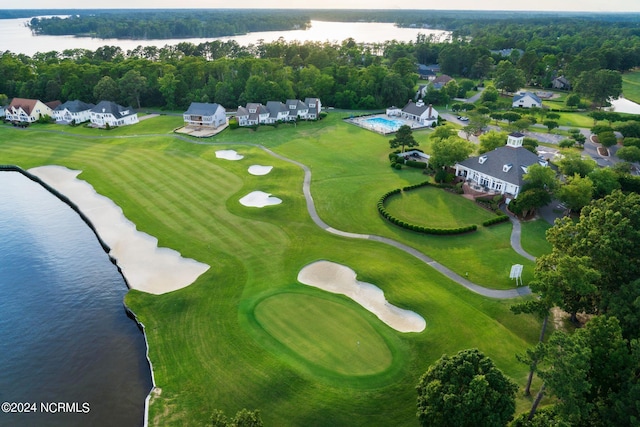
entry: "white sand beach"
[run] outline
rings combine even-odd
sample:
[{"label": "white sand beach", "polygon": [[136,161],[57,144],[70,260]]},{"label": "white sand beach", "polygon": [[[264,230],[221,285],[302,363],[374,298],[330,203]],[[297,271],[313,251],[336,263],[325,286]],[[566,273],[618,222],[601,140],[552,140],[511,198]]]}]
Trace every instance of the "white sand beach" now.
[{"label": "white sand beach", "polygon": [[121,208],[108,198],[98,194],[90,184],[77,178],[81,171],[72,170],[59,166],[41,166],[28,171],[71,200],[93,225],[101,239],[111,248],[109,255],[116,260],[128,284],[131,288],[154,294],[162,294],[186,287],[192,283],[202,274],[208,270],[210,266],[191,259],[183,258],[177,251],[167,248],[159,248],[157,239],[136,229],[135,225],[125,217]]},{"label": "white sand beach", "polygon": [[253,191],[240,199],[239,201],[243,206],[252,207],[256,207],[261,208],[266,206],[275,205],[282,203],[282,200],[276,197],[272,197],[271,194],[265,192],[259,191]]},{"label": "white sand beach", "polygon": [[266,175],[272,171],[273,167],[273,166],[252,165],[248,168],[248,172],[252,175],[259,176]]},{"label": "white sand beach", "polygon": [[325,260],[312,263],[304,267],[298,274],[298,281],[306,285],[312,286],[326,291],[347,296],[375,315],[382,321],[391,327],[401,332],[422,332],[426,327],[426,322],[423,317],[413,311],[402,309],[391,304],[387,301],[382,290],[373,284],[357,281],[355,271],[346,266]]},{"label": "white sand beach", "polygon": [[240,160],[244,158],[244,156],[239,154],[234,150],[219,150],[217,151],[216,152],[216,157],[219,158],[227,160],[235,161]]}]

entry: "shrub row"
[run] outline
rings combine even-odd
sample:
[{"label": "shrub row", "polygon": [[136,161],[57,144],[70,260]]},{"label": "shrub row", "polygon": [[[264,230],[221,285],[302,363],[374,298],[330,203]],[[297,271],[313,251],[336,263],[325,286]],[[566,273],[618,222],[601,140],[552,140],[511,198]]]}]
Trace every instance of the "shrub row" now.
[{"label": "shrub row", "polygon": [[377,204],[377,208],[382,217],[394,224],[409,230],[427,234],[438,235],[448,235],[461,234],[478,230],[476,225],[454,228],[432,228],[406,222],[391,215],[385,208],[385,203],[388,198],[393,195],[398,194],[402,191],[408,191],[429,185],[440,187],[440,184],[433,184],[428,181],[405,187],[402,189],[394,189],[384,194],[379,200]]},{"label": "shrub row", "polygon": [[509,221],[509,217],[506,215],[502,214],[490,219],[483,222],[482,224],[485,228],[486,227],[496,224]]}]

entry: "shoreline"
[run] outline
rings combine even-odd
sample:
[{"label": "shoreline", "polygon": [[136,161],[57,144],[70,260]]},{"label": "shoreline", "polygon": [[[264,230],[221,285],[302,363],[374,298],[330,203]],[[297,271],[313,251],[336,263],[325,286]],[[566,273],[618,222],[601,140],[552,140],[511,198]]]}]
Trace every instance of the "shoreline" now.
[{"label": "shoreline", "polygon": [[[127,277],[126,273],[121,266],[122,260],[113,256],[111,248],[101,235],[98,229],[92,220],[73,199],[64,193],[49,182],[47,183],[46,174],[44,180],[41,173],[44,170],[49,171],[53,169],[64,170],[65,173],[73,173],[75,181],[86,183],[96,195],[110,201],[113,205],[117,207],[111,200],[98,194],[91,185],[76,178],[80,171],[75,171],[59,166],[45,166],[25,170],[15,165],[0,165],[0,171],[13,172],[19,173],[38,184],[55,196],[78,214],[82,220],[93,232],[101,246],[122,277],[128,289],[138,289],[145,292],[149,292],[133,285]],[[123,302],[123,306],[128,317],[134,321],[140,330],[143,336],[145,344],[145,358],[149,367],[152,385],[144,401],[143,420],[143,426],[147,427],[149,418],[149,408],[150,400],[153,394],[158,388],[155,381],[155,377],[152,363],[149,357],[149,343],[146,335],[145,326],[137,317],[135,313]],[[163,293],[169,292],[189,285],[210,268],[207,264],[201,264],[206,267],[192,281],[174,289],[165,289]],[[170,250],[172,255],[182,258],[177,251]],[[126,219],[121,210],[122,218]],[[149,268],[154,268],[151,263]],[[138,282],[134,280],[137,286]],[[76,192],[75,196],[79,196]],[[158,262],[162,262],[163,258]]]}]

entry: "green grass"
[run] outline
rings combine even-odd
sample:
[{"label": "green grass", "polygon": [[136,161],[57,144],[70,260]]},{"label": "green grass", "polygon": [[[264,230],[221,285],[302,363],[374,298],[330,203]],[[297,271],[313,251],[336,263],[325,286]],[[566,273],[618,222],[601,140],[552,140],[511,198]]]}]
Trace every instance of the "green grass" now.
[{"label": "green grass", "polygon": [[634,71],[623,74],[622,79],[622,89],[624,97],[637,103],[640,103],[640,71]]},{"label": "green grass", "polygon": [[521,243],[524,250],[537,257],[551,252],[552,248],[551,244],[547,241],[545,236],[546,230],[552,226],[545,219],[538,219],[534,221],[521,222],[521,228],[522,232],[521,237]]},{"label": "green grass", "polygon": [[392,353],[384,339],[359,311],[350,304],[332,301],[316,296],[289,292],[270,296],[259,303],[255,308],[255,316],[259,325],[280,344],[296,358],[301,358],[304,363],[310,363],[312,368],[318,367],[322,370],[349,376],[373,375],[384,371],[390,367],[393,360]]},{"label": "green grass", "polygon": [[[498,288],[512,287],[507,274],[512,263],[533,265],[509,248],[510,224],[502,224],[467,235],[451,237],[417,235],[385,223],[376,212],[376,202],[383,192],[425,180],[420,171],[388,168],[388,138],[348,125],[336,113],[321,122],[223,132],[212,140],[180,139],[171,134],[176,118],[156,117],[130,127],[108,131],[35,125],[24,131],[0,125],[0,154],[2,162],[28,168],[52,163],[83,171],[81,177],[120,206],[137,228],[158,238],[160,244],[211,266],[192,286],[159,297],[131,290],[125,300],[145,325],[156,382],[161,391],[152,398],[149,424],[167,426],[205,425],[214,408],[233,413],[242,408],[259,409],[266,425],[415,426],[415,384],[431,363],[444,354],[475,346],[490,356],[503,371],[522,386],[528,370],[514,356],[536,341],[540,322],[531,316],[514,316],[508,307],[515,302],[480,298],[404,252],[371,240],[354,240],[332,235],[318,228],[309,218],[302,190],[303,171],[298,167],[249,144],[262,144],[277,153],[307,164],[313,172],[312,193],[321,217],[332,226],[346,231],[381,234],[412,246],[479,283]],[[338,296],[307,289],[295,280],[302,266],[321,259],[345,264],[358,273],[358,279],[380,286],[390,304],[414,311],[425,318],[428,327],[421,333],[398,333],[356,304]],[[333,340],[342,344],[353,341],[353,334],[331,327],[337,312],[342,317],[341,329],[358,328],[358,334],[368,337],[370,351],[360,368],[347,366],[348,353],[337,355],[334,370],[326,368],[330,362],[312,348],[307,331],[324,331],[318,345],[327,350]],[[256,188],[283,199],[282,204],[261,209],[244,207],[237,200]],[[305,321],[281,326],[301,338],[292,342],[273,326],[288,313],[303,317]],[[241,162],[216,159],[215,150],[234,149],[246,157]],[[274,165],[272,173],[254,177],[246,172],[251,164]],[[331,312],[312,316],[301,308]],[[518,408],[524,410],[529,401],[519,398]],[[419,132],[417,138],[426,139],[429,132]]]},{"label": "green grass", "polygon": [[493,218],[496,215],[480,207],[472,201],[455,194],[434,187],[426,186],[396,195],[388,198],[386,204],[387,210],[395,217],[411,223],[428,227],[443,228],[453,228],[462,227],[474,224],[479,225],[486,220]]}]

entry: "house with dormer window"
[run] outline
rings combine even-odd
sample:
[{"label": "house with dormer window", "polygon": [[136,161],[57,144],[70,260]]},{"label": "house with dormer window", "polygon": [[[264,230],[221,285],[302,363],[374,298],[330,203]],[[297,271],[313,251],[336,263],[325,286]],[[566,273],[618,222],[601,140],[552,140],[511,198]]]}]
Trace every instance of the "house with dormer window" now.
[{"label": "house with dormer window", "polygon": [[44,103],[36,99],[13,98],[10,104],[5,111],[5,120],[17,123],[32,123],[45,116],[53,117],[53,109],[60,105],[60,101],[55,101]]},{"label": "house with dormer window", "polygon": [[320,98],[305,98],[304,102],[308,108],[307,119],[312,120],[316,120],[320,118],[320,113],[322,108]]},{"label": "house with dormer window", "polygon": [[124,107],[110,101],[102,101],[90,110],[90,118],[91,124],[95,127],[116,127],[134,124],[139,122],[137,114],[132,107]]},{"label": "house with dormer window", "polygon": [[456,176],[463,178],[474,187],[488,193],[496,193],[508,195],[512,198],[517,197],[523,184],[523,177],[527,172],[529,167],[534,164],[538,164],[542,166],[548,166],[547,161],[522,146],[524,135],[515,131],[508,136],[506,145],[481,155],[469,158],[455,165]]},{"label": "house with dormer window", "polygon": [[289,99],[285,101],[289,112],[289,120],[302,119],[306,119],[309,111],[309,107],[305,103],[300,100],[294,99]]},{"label": "house with dormer window", "polygon": [[295,116],[291,117],[289,115],[289,109],[284,103],[277,101],[268,101],[266,107],[269,112],[269,116],[267,119],[267,123],[275,123],[280,121],[284,121],[295,120]]},{"label": "house with dormer window", "polygon": [[79,124],[90,120],[91,109],[96,105],[76,100],[73,101],[68,101],[60,105],[53,110],[53,116],[57,123],[62,124],[68,124],[72,123]]}]

